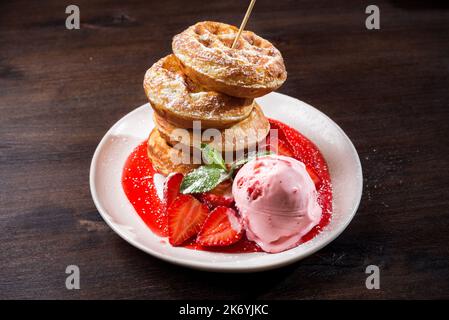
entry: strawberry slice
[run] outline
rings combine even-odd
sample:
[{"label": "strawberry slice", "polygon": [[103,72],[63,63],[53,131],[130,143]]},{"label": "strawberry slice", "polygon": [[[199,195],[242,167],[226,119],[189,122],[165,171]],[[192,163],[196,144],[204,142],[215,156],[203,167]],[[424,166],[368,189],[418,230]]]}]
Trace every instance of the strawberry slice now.
[{"label": "strawberry slice", "polygon": [[183,175],[180,173],[170,173],[172,174],[168,175],[165,181],[163,191],[165,203],[167,208],[170,207],[173,202],[176,198],[178,196],[181,183],[183,179]]},{"label": "strawberry slice", "polygon": [[317,190],[321,185],[321,180],[316,173],[315,170],[308,166],[306,166],[306,169],[314,183]]},{"label": "strawberry slice", "polygon": [[167,210],[168,221],[169,241],[173,246],[179,245],[198,233],[207,217],[209,212],[208,207],[192,196],[188,195],[179,194]]},{"label": "strawberry slice", "polygon": [[283,140],[279,139],[269,139],[269,137],[267,143],[269,146],[269,150],[270,150],[277,153],[277,154],[289,157],[293,157],[293,153],[290,148],[287,142]]},{"label": "strawberry slice", "polygon": [[232,194],[232,183],[229,179],[220,184],[212,190],[208,192],[203,193],[199,195],[199,199],[204,203],[211,209],[219,206],[230,207],[233,205],[234,201]]},{"label": "strawberry slice", "polygon": [[277,136],[282,140],[286,139],[285,132],[284,134],[284,129],[281,123],[275,120],[270,119],[270,130],[277,130]]},{"label": "strawberry slice", "polygon": [[224,207],[217,207],[209,215],[196,239],[198,244],[205,246],[227,246],[235,243],[241,239],[243,234],[243,228],[241,220],[233,209]]},{"label": "strawberry slice", "polygon": [[205,192],[207,193],[202,193],[199,197],[201,202],[205,203],[210,209],[221,206],[226,207],[231,207],[234,202],[234,198],[230,195],[220,195],[209,192]]},{"label": "strawberry slice", "polygon": [[210,191],[211,193],[221,195],[229,194],[233,191],[231,191],[232,187],[232,181],[229,179],[220,183],[220,184]]}]

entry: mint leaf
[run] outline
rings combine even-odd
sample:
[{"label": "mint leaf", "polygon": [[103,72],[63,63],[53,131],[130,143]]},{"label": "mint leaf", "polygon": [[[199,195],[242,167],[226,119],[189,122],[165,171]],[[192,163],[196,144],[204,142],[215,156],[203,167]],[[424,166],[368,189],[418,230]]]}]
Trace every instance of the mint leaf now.
[{"label": "mint leaf", "polygon": [[201,144],[202,150],[202,154],[203,158],[207,164],[211,165],[215,165],[225,170],[227,170],[225,163],[220,153],[212,147],[210,145],[206,144],[202,143],[204,144]]},{"label": "mint leaf", "polygon": [[221,154],[207,144],[202,144],[202,155],[207,165],[201,166],[187,174],[183,179],[180,188],[180,192],[184,194],[208,192],[213,189],[222,182],[233,177],[235,171],[248,162],[258,157],[264,156],[273,153],[269,151],[257,152],[259,153],[253,152],[248,154],[243,158],[233,163],[229,171],[228,171]]},{"label": "mint leaf", "polygon": [[265,151],[257,152],[253,152],[249,153],[244,157],[234,162],[231,167],[231,172],[232,172],[238,169],[250,161],[251,161],[259,157],[260,157],[268,155],[273,154],[273,152],[267,150]]},{"label": "mint leaf", "polygon": [[200,193],[209,191],[215,188],[219,184],[225,180],[229,179],[230,175],[227,171],[216,165],[208,165],[202,166],[194,170],[189,173],[184,177],[180,187],[180,192],[184,194],[195,193]]}]

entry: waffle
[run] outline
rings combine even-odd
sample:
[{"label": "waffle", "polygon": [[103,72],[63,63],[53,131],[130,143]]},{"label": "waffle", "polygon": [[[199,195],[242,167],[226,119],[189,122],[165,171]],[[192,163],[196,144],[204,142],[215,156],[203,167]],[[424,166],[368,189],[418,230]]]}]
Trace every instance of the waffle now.
[{"label": "waffle", "polygon": [[[153,109],[153,119],[156,126],[152,131],[148,140],[148,156],[156,170],[165,175],[175,172],[186,174],[200,165],[202,159],[193,159],[194,155],[201,158],[201,143],[207,143],[222,154],[223,158],[229,163],[264,142],[270,128],[269,122],[254,99],[280,87],[286,79],[287,75],[281,54],[271,43],[249,31],[243,31],[234,49],[231,48],[238,31],[236,27],[222,23],[205,21],[195,24],[173,38],[172,47],[173,53],[161,59],[148,69],[144,78],[143,87]],[[193,131],[196,121],[200,121],[201,130]]]},{"label": "waffle", "polygon": [[200,85],[190,80],[182,71],[180,63],[174,55],[168,55],[157,62],[146,72],[144,80],[144,90],[154,110],[162,117],[176,126],[182,128],[191,128],[194,120],[201,120],[203,128],[222,128],[231,126],[246,118],[251,112],[253,105],[253,100],[249,99],[232,97],[224,94],[207,90]]},{"label": "waffle", "polygon": [[180,131],[158,114],[154,113],[153,118],[157,128],[162,138],[166,140],[168,144],[172,145],[181,144],[199,148],[201,143],[211,143],[216,150],[224,152],[233,152],[250,148],[263,141],[266,137],[270,129],[270,125],[267,119],[258,105],[254,103],[255,105],[250,115],[242,121],[226,129],[216,130],[220,133],[219,139],[211,142],[209,138],[204,136],[206,132],[202,131],[195,133],[191,130],[184,130]]},{"label": "waffle", "polygon": [[173,52],[182,64],[185,74],[194,81],[213,91],[222,92],[234,97],[255,98],[266,94],[279,88],[287,78],[287,74],[281,53],[268,41],[249,31],[243,31],[234,50],[231,47],[239,28],[223,23],[206,21],[195,24],[173,38],[172,46]]},{"label": "waffle", "polygon": [[194,159],[188,155],[184,155],[181,150],[177,150],[169,145],[167,143],[160,135],[158,129],[153,129],[150,134],[148,141],[148,149],[147,147],[148,156],[154,167],[158,172],[164,175],[167,175],[173,172],[178,172],[184,174],[189,172],[199,166],[199,164],[194,164],[192,160]]}]

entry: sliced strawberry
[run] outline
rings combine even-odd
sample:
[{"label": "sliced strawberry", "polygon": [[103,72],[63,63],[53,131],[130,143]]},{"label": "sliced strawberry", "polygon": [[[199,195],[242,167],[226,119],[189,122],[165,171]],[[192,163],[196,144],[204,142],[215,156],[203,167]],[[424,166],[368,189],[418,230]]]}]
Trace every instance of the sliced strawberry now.
[{"label": "sliced strawberry", "polygon": [[308,166],[306,166],[306,169],[313,181],[315,185],[316,189],[318,189],[321,185],[321,180],[316,173],[315,170]]},{"label": "sliced strawberry", "polygon": [[270,119],[270,136],[271,134],[271,130],[277,130],[277,136],[282,140],[284,140],[286,137],[282,126],[280,122]]},{"label": "sliced strawberry", "polygon": [[235,243],[241,239],[243,234],[243,229],[241,220],[233,209],[224,207],[218,207],[211,212],[197,237],[197,243],[206,246],[227,246]]},{"label": "sliced strawberry", "polygon": [[207,205],[210,209],[220,206],[227,207],[231,207],[234,201],[234,198],[230,195],[220,195],[209,192],[205,192],[207,193],[202,193],[199,197],[201,201]]},{"label": "sliced strawberry", "polygon": [[208,192],[203,193],[199,195],[199,199],[204,203],[211,209],[220,206],[231,207],[234,202],[234,199],[232,195],[232,184],[231,180],[226,180],[220,184],[212,190]]},{"label": "sliced strawberry", "polygon": [[169,240],[172,245],[179,245],[199,232],[208,215],[209,211],[206,205],[203,204],[192,196],[188,195],[179,194],[167,210],[168,222]]},{"label": "sliced strawberry", "polygon": [[168,175],[165,181],[163,190],[165,203],[167,208],[170,207],[173,202],[176,198],[178,196],[181,183],[183,179],[183,175],[180,173],[170,173],[172,174]]},{"label": "sliced strawberry", "polygon": [[220,184],[210,191],[211,193],[219,195],[224,195],[229,194],[233,191],[231,191],[232,187],[232,183],[231,179],[229,179],[220,183]]},{"label": "sliced strawberry", "polygon": [[269,146],[269,150],[270,150],[277,153],[277,154],[289,157],[293,157],[293,153],[290,148],[287,142],[283,140],[279,139],[267,139],[267,143]]}]

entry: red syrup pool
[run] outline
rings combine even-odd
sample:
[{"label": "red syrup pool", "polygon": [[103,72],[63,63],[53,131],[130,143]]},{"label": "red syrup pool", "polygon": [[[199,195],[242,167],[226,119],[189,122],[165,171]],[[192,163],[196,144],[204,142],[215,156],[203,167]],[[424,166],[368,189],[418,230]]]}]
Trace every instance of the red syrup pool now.
[{"label": "red syrup pool", "polygon": [[[162,237],[168,237],[168,222],[163,202],[157,194],[153,179],[155,171],[147,155],[147,140],[136,147],[126,160],[122,175],[122,186],[127,197],[140,217],[153,232]],[[298,160],[303,162],[307,167],[312,168],[321,181],[318,190],[318,201],[322,209],[322,216],[320,222],[308,233],[302,239],[302,243],[308,241],[317,235],[330,221],[332,213],[332,187],[328,168],[323,156],[314,144],[296,130],[277,120],[269,119],[272,129],[278,129],[278,135],[279,143],[283,145],[291,155]],[[190,249],[229,253],[261,252],[262,250],[253,242],[248,240],[244,238],[235,244],[227,247],[205,247],[196,243],[194,238],[186,242],[183,246]]]}]

